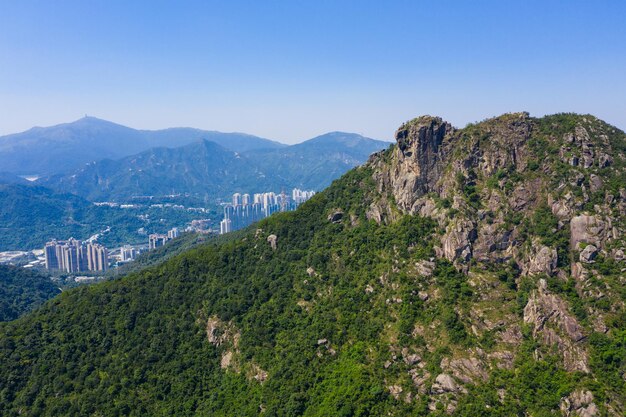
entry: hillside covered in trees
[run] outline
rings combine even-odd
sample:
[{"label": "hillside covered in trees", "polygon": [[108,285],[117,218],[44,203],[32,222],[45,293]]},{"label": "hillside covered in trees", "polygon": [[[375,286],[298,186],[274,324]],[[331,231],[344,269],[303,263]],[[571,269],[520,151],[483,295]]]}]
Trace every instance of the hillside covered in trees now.
[{"label": "hillside covered in trees", "polygon": [[55,296],[61,292],[48,277],[23,268],[4,265],[0,265],[0,322],[13,320],[39,306],[49,299]]}]

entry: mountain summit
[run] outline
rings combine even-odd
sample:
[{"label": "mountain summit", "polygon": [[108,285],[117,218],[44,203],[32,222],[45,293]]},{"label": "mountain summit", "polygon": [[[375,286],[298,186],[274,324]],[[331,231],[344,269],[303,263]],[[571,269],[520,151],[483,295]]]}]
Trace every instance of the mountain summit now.
[{"label": "mountain summit", "polygon": [[294,212],[272,216],[251,229],[188,252],[157,266],[107,283],[67,291],[33,313],[0,326],[0,410],[3,415],[133,415],[402,416],[623,415],[626,365],[626,316],[624,291],[626,208],[626,134],[594,117],[565,114],[536,118],[516,112],[457,129],[438,117],[421,117],[403,124],[396,133],[396,146],[372,155],[367,163],[345,174]]},{"label": "mountain summit", "polygon": [[108,158],[117,159],[144,151],[154,147],[171,147],[182,146],[203,139],[207,139],[233,151],[241,152],[254,149],[277,148],[285,145],[276,142],[246,134],[234,133],[225,133],[188,128],[174,128],[154,131],[138,130],[93,117],[86,116],[74,122],[48,127],[36,127],[24,132],[0,137],[0,164],[2,170],[18,174],[52,174],[78,168],[86,163]]}]

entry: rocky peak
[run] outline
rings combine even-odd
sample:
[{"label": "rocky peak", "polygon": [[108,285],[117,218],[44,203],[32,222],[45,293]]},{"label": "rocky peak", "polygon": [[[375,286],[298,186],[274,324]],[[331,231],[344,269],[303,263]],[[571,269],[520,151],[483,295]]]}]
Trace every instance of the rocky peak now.
[{"label": "rocky peak", "polygon": [[389,170],[379,170],[380,176],[378,180],[381,190],[390,189],[399,208],[404,212],[413,212],[415,200],[425,194],[434,190],[436,182],[442,173],[440,169],[443,165],[444,153],[443,146],[455,130],[450,123],[443,121],[440,117],[421,116],[403,124],[397,131],[395,135],[397,146],[392,150],[391,166]]},{"label": "rocky peak", "polygon": [[[623,133],[593,117],[568,114],[534,118],[525,112],[506,114],[458,129],[438,117],[422,116],[405,123],[396,132],[397,146],[374,156],[369,163],[381,197],[372,204],[368,215],[377,222],[395,218],[397,213],[419,214],[435,218],[446,232],[443,241],[441,254],[452,261],[464,263],[476,258],[483,260],[507,260],[513,258],[520,264],[534,258],[534,241],[524,228],[537,226],[546,241],[563,229],[563,235],[571,235],[571,247],[581,240],[603,248],[623,232],[623,222],[612,220],[610,215],[623,211],[623,184],[626,179],[624,149],[625,137]],[[580,238],[587,232],[578,227],[578,219],[594,216],[605,232],[594,241]],[[544,229],[551,220],[535,219],[536,226],[527,221],[543,207],[547,208],[546,215],[557,216],[552,230]],[[548,265],[521,266],[523,270],[555,271],[553,254]],[[554,246],[539,242],[546,253],[554,254]],[[573,164],[574,160],[587,161],[581,164]],[[566,230],[572,221],[572,233]]]}]

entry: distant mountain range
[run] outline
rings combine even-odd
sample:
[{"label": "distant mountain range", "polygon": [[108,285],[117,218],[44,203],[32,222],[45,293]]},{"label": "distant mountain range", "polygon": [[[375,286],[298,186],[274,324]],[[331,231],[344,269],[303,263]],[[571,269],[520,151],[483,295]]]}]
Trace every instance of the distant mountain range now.
[{"label": "distant mountain range", "polygon": [[332,132],[314,138],[295,145],[274,149],[264,149],[246,152],[243,154],[257,166],[259,171],[270,175],[273,181],[284,186],[321,190],[327,187],[334,179],[338,178],[350,169],[365,162],[371,153],[387,148],[390,143],[372,139],[353,133],[337,132]]},{"label": "distant mountain range", "polygon": [[116,208],[97,206],[78,196],[64,192],[56,192],[50,189],[29,183],[25,184],[0,183],[0,251],[11,250],[27,250],[43,247],[44,243],[53,238],[65,239],[72,236],[83,240],[111,225],[112,229],[106,236],[102,236],[101,243],[108,244],[136,243],[142,237],[137,235],[137,230],[143,226],[152,230],[166,230],[167,224],[158,224],[158,217],[152,222],[139,219],[135,214]]},{"label": "distant mountain range", "polygon": [[191,144],[176,148],[153,148],[143,152],[117,160],[108,159],[88,164],[77,170],[65,175],[56,175],[39,179],[37,183],[58,190],[64,190],[84,197],[93,201],[126,199],[133,196],[152,195],[162,195],[178,193],[190,193],[203,198],[207,195],[227,195],[243,188],[248,192],[253,185],[262,190],[270,186],[270,182],[248,159],[207,140],[202,140]]},{"label": "distant mountain range", "polygon": [[371,139],[353,133],[331,132],[296,145],[259,149],[250,149],[251,145],[239,144],[237,148],[247,151],[234,151],[215,142],[204,139],[176,148],[157,147],[116,160],[108,159],[87,163],[78,169],[61,174],[50,175],[37,180],[38,184],[60,191],[70,192],[91,200],[124,200],[134,196],[180,194],[189,194],[204,201],[226,196],[234,192],[250,193],[271,190],[298,188],[321,190],[349,169],[366,161],[370,154],[386,147],[388,143]]},{"label": "distant mountain range", "polygon": [[117,159],[144,151],[154,147],[172,147],[181,146],[204,139],[209,140],[235,152],[240,152],[258,149],[276,149],[287,146],[274,141],[241,133],[226,133],[188,128],[175,128],[152,131],[135,129],[92,117],[85,117],[74,122],[48,127],[35,127],[27,131],[0,137],[0,170],[22,175],[48,175],[79,168],[86,163],[108,158]]},{"label": "distant mountain range", "polygon": [[38,246],[42,247],[45,242],[54,237],[67,237],[72,236],[87,237],[104,226],[103,221],[110,216],[103,216],[104,210],[77,196],[66,193],[57,193],[47,188],[28,184],[0,183],[0,250],[21,249],[31,249]]},{"label": "distant mountain range", "polygon": [[[163,232],[174,226],[180,227],[192,220],[196,216],[188,211],[165,207],[145,208],[134,210],[126,210],[122,208],[96,205],[81,197],[67,192],[58,192],[24,180],[24,184],[20,183],[3,182],[0,175],[0,251],[13,250],[28,250],[36,248],[42,248],[45,242],[53,238],[64,239],[71,237],[85,239],[106,229],[107,232],[99,236],[99,242],[109,247],[113,247],[128,243],[133,244],[146,242],[147,237],[138,230],[144,228],[147,233]],[[222,210],[216,210],[203,213],[204,218],[217,219]]]},{"label": "distant mountain range", "polygon": [[[184,195],[176,200],[179,204],[199,204],[218,210],[217,199],[236,192],[247,193],[284,190],[288,192],[293,188],[321,190],[350,169],[366,161],[373,152],[386,148],[390,144],[351,133],[333,132],[290,146],[246,134],[213,132],[184,128],[169,129],[158,131],[140,131],[87,116],[77,122],[45,128],[35,128],[23,133],[0,137],[0,250],[38,247],[52,237],[86,237],[108,226],[112,228],[104,243],[115,244],[137,240],[137,228],[151,226],[123,211],[91,205],[91,201],[125,201],[137,196],[153,196]],[[28,174],[43,175],[32,183],[19,176]],[[188,218],[167,218],[168,223],[179,225]]]}]

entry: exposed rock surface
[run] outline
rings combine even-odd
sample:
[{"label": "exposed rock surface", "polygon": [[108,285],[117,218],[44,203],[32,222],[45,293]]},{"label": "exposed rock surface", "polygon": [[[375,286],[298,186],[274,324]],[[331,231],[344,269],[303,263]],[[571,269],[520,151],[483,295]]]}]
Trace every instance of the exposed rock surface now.
[{"label": "exposed rock surface", "polygon": [[565,417],[594,417],[600,415],[597,405],[593,402],[594,398],[592,393],[587,390],[576,390],[567,397],[563,398],[561,402],[560,409],[562,413]]},{"label": "exposed rock surface", "polygon": [[400,127],[396,133],[396,138],[398,145],[394,151],[393,165],[386,178],[382,179],[390,184],[396,203],[403,211],[412,212],[416,199],[430,191],[434,191],[436,182],[440,178],[443,166],[442,162],[441,149],[445,137],[455,130],[451,125],[440,118],[424,116]]},{"label": "exposed rock surface", "polygon": [[488,374],[485,365],[482,360],[474,356],[467,358],[460,358],[454,359],[444,358],[441,365],[442,369],[449,370],[456,379],[466,384],[480,384],[488,379]]},{"label": "exposed rock surface", "polygon": [[452,221],[449,225],[442,239],[444,257],[453,262],[455,261],[466,262],[470,260],[472,256],[472,247],[471,243],[477,238],[475,226],[471,221],[462,221],[456,222]]},{"label": "exposed rock surface", "polygon": [[435,394],[440,394],[448,392],[457,392],[459,389],[458,385],[450,375],[442,373],[442,374],[437,375],[436,379],[431,388],[431,391]]},{"label": "exposed rock surface", "polygon": [[572,248],[576,248],[579,243],[585,243],[592,244],[596,246],[601,246],[603,241],[606,237],[606,223],[594,215],[581,214],[572,218],[570,222],[571,244]]},{"label": "exposed rock surface", "polygon": [[213,345],[222,349],[220,364],[221,369],[230,369],[236,372],[240,372],[240,365],[237,360],[239,355],[239,343],[241,335],[232,322],[226,323],[216,316],[211,316],[207,321],[206,331],[208,341]]},{"label": "exposed rock surface", "polygon": [[333,223],[340,223],[344,215],[343,211],[339,210],[336,211],[332,213],[328,216],[328,220],[332,222]]},{"label": "exposed rock surface", "polygon": [[528,263],[524,265],[527,269],[524,272],[529,275],[536,275],[541,274],[552,275],[555,271],[558,261],[558,255],[556,249],[541,245],[538,240],[534,240]]},{"label": "exposed rock surface", "polygon": [[270,245],[273,251],[277,249],[277,236],[273,234],[272,234],[267,237],[267,241]]},{"label": "exposed rock surface", "polygon": [[593,262],[596,257],[598,253],[598,248],[597,248],[593,245],[587,245],[580,254],[580,261],[585,263],[589,263]]},{"label": "exposed rock surface", "polygon": [[573,315],[569,312],[566,302],[559,297],[547,291],[545,280],[540,280],[539,288],[533,291],[524,310],[524,322],[533,325],[533,335],[548,345],[558,346],[558,351],[562,353],[565,367],[571,371],[589,372],[588,356],[584,347],[580,342],[585,338],[583,329]]},{"label": "exposed rock surface", "polygon": [[[440,118],[423,116],[403,124],[396,133],[397,148],[371,156],[368,164],[379,195],[368,201],[367,217],[381,223],[393,223],[400,214],[416,214],[433,219],[439,229],[432,245],[437,258],[444,258],[470,277],[469,282],[478,298],[486,303],[484,315],[457,311],[476,337],[494,334],[499,347],[482,355],[472,354],[464,358],[449,356],[441,362],[442,372],[435,377],[415,366],[408,371],[420,394],[431,378],[430,392],[438,398],[428,403],[429,409],[440,408],[450,411],[464,385],[485,380],[493,366],[506,369],[514,369],[517,347],[526,339],[523,322],[531,326],[533,338],[539,342],[535,359],[556,353],[562,358],[561,365],[571,372],[591,373],[587,336],[593,332],[607,332],[606,319],[589,305],[609,295],[615,309],[621,311],[625,302],[615,295],[616,281],[604,281],[598,268],[620,272],[614,264],[622,262],[626,245],[626,188],[615,189],[626,177],[623,172],[626,156],[614,136],[624,134],[590,117],[555,116],[551,123],[539,122],[525,113],[513,113],[456,130]],[[538,286],[517,299],[525,301],[522,320],[498,312],[498,297],[490,295],[502,288],[485,276],[494,271],[499,280],[518,292],[530,283]],[[412,271],[418,284],[413,294],[427,305],[437,304],[441,296],[439,289],[420,284],[438,275],[417,261]],[[589,409],[574,405],[567,415],[594,415],[596,404]],[[393,278],[386,275],[384,288],[394,288]],[[395,295],[384,295],[388,306],[394,306]],[[575,121],[564,129],[558,127],[562,119]],[[432,323],[432,331],[442,324]],[[429,349],[437,343],[430,340]]]}]

